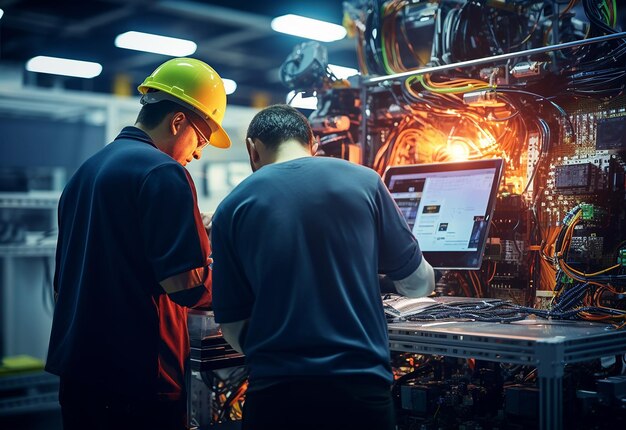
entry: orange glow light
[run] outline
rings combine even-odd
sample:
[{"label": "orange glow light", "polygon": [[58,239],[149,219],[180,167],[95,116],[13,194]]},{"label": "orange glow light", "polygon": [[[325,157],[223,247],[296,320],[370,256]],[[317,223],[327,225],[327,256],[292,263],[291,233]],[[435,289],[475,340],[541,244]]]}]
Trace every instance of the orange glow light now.
[{"label": "orange glow light", "polygon": [[470,151],[468,147],[464,143],[458,142],[453,142],[448,144],[447,148],[447,152],[451,160],[456,161],[464,161],[469,159]]}]

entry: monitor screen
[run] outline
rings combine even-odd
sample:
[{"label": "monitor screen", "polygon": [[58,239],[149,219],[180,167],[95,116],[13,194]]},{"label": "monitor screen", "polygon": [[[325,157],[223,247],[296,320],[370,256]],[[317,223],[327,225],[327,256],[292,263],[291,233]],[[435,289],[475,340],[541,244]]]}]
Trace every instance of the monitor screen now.
[{"label": "monitor screen", "polygon": [[503,167],[503,159],[484,160],[416,165],[393,166],[388,168],[384,176],[385,183],[415,236],[426,259],[436,269],[476,269],[480,268]]}]

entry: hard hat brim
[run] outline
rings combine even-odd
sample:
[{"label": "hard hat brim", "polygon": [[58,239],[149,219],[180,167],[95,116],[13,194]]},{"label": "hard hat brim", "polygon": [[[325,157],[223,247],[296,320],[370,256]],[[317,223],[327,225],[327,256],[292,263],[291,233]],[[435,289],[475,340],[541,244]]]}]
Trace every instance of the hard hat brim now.
[{"label": "hard hat brim", "polygon": [[229,148],[231,145],[231,141],[228,135],[221,125],[216,122],[211,120],[211,124],[209,124],[213,127],[218,127],[211,135],[209,139],[209,144],[216,147],[221,148]]}]

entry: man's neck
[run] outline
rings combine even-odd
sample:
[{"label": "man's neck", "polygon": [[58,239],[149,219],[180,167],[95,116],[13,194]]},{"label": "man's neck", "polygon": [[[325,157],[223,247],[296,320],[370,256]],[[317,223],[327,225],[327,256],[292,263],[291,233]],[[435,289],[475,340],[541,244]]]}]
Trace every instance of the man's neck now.
[{"label": "man's neck", "polygon": [[145,132],[149,136],[153,143],[158,149],[167,154],[170,154],[168,144],[168,140],[163,137],[164,135],[162,130],[158,127],[150,129],[140,123],[135,123],[134,126]]},{"label": "man's neck", "polygon": [[290,161],[298,158],[309,157],[311,156],[310,150],[297,141],[289,141],[282,144],[277,150],[272,162],[274,163],[278,163]]}]

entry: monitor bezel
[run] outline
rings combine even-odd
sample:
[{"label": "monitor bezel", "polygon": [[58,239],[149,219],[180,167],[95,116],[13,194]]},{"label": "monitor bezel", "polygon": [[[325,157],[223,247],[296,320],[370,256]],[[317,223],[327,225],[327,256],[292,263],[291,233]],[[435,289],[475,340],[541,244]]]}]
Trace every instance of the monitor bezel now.
[{"label": "monitor bezel", "polygon": [[442,270],[477,270],[481,267],[496,201],[498,192],[503,175],[504,167],[504,160],[500,158],[465,161],[389,166],[385,171],[383,177],[384,182],[388,190],[392,176],[398,175],[423,174],[434,172],[479,170],[489,168],[495,168],[495,173],[487,205],[486,216],[487,225],[483,241],[475,251],[422,251],[423,256],[434,268]]}]

